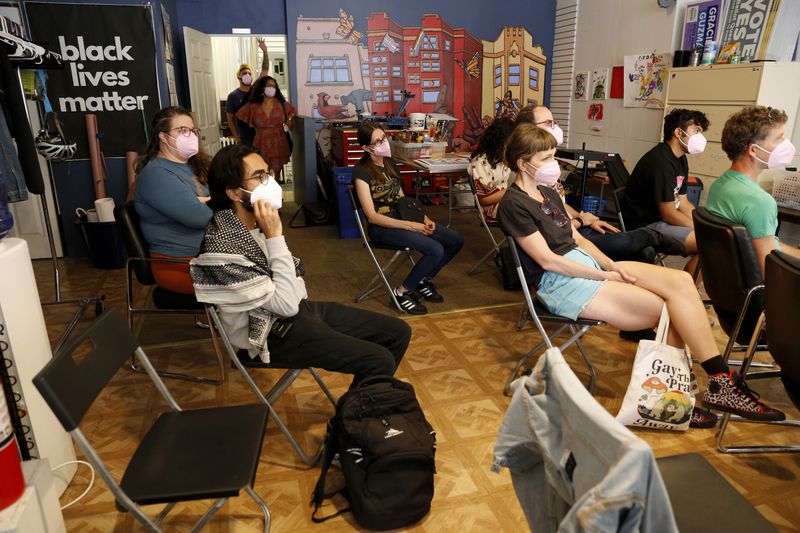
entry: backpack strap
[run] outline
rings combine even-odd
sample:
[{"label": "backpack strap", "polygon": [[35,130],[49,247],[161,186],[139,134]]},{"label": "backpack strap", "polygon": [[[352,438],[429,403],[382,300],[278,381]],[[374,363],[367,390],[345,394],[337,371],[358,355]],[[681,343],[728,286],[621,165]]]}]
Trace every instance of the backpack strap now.
[{"label": "backpack strap", "polygon": [[344,489],[330,494],[325,494],[325,482],[328,470],[338,450],[337,441],[336,422],[336,418],[332,418],[328,423],[327,435],[325,444],[324,453],[320,476],[313,491],[310,504],[314,507],[311,517],[313,522],[318,523],[322,523],[343,513],[351,511],[349,507],[338,511],[334,514],[324,517],[318,517],[316,515],[324,499],[331,498],[336,494],[344,491]]}]

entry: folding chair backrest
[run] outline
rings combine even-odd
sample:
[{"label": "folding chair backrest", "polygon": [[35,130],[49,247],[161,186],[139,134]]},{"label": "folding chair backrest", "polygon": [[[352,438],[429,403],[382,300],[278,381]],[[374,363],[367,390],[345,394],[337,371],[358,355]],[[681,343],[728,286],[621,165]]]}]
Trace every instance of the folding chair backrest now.
[{"label": "folding chair backrest", "polygon": [[604,163],[609,177],[615,189],[618,189],[626,186],[630,178],[630,174],[625,166],[624,162],[619,154],[615,154],[614,157],[607,159]]},{"label": "folding chair backrest", "polygon": [[535,307],[519,254],[518,247],[513,237],[507,234],[507,241],[512,254],[515,269],[516,269],[523,291],[530,316],[536,325],[547,347],[552,349],[553,345],[548,334],[540,320],[536,311]]},{"label": "folding chair backrest", "polygon": [[798,340],[797,330],[800,323],[800,265],[800,259],[778,251],[773,251],[767,256],[765,264],[766,278],[766,304],[765,308],[767,328],[767,337],[769,352],[781,368],[782,377],[789,393],[796,405],[800,402],[800,344]]},{"label": "folding chair backrest", "polygon": [[613,192],[614,199],[617,207],[617,214],[621,229],[624,233],[626,230],[623,212],[623,201],[626,189],[623,185],[622,187],[616,188]]},{"label": "folding chair backrest", "polygon": [[[744,305],[747,294],[751,288],[762,283],[762,278],[758,261],[748,232],[745,227],[714,215],[701,206],[693,210],[693,217],[701,270],[705,289],[719,315],[721,324],[726,332],[730,332],[733,326],[730,322],[736,318]],[[764,293],[756,293],[751,301],[750,307],[737,342],[747,343],[752,330],[764,304]]]},{"label": "folding chair backrest", "polygon": [[[65,429],[71,431],[78,427],[83,417],[97,397],[118,370],[131,356],[140,344],[128,327],[127,322],[116,308],[108,309],[84,331],[74,336],[59,349],[53,357],[33,379],[33,382]],[[82,355],[79,362],[74,359],[74,353],[88,339],[92,345],[88,354]]]},{"label": "folding chair backrest", "polygon": [[[128,257],[148,257],[149,253],[149,246],[145,238],[141,229],[139,216],[135,209],[134,201],[131,200],[116,208],[115,213],[116,220],[119,221]],[[138,281],[144,285],[154,285],[156,282],[151,270],[150,264],[145,261],[134,261],[131,266]]]}]

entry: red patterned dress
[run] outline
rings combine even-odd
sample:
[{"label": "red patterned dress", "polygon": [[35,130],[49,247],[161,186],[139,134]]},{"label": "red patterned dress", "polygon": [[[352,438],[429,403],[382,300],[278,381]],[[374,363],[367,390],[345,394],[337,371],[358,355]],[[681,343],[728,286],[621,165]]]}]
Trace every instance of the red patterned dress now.
[{"label": "red patterned dress", "polygon": [[274,99],[272,107],[269,114],[266,113],[262,103],[249,103],[244,105],[235,116],[256,130],[253,145],[260,153],[271,169],[278,170],[290,160],[290,153],[283,125],[287,118],[297,113],[288,101],[284,104],[285,114],[278,99]]}]

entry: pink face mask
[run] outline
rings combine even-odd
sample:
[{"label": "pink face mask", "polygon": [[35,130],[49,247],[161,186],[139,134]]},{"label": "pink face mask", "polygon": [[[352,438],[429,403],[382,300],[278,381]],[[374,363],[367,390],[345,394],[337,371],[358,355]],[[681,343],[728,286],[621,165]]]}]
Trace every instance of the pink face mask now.
[{"label": "pink face mask", "polygon": [[372,152],[375,156],[384,157],[391,157],[391,150],[390,146],[389,141],[385,139],[384,141],[372,150]]},{"label": "pink face mask", "polygon": [[534,180],[538,183],[549,186],[555,185],[557,183],[561,173],[560,167],[556,161],[550,161],[537,168],[528,162],[529,168],[535,169],[533,176]]},{"label": "pink face mask", "polygon": [[178,136],[173,138],[175,141],[175,148],[177,151],[183,158],[188,159],[197,154],[199,150],[199,140],[197,136],[194,132],[189,132],[188,136],[180,134]]},{"label": "pink face mask", "polygon": [[763,160],[754,156],[761,163],[766,164],[768,168],[772,169],[773,168],[783,167],[791,163],[794,157],[796,151],[794,146],[788,139],[784,139],[780,144],[771,151],[766,150],[758,145],[754,144],[755,147],[769,154],[769,157],[767,161],[763,161]]},{"label": "pink face mask", "polygon": [[276,96],[276,88],[271,86],[267,86],[264,90],[264,95],[271,98]]}]

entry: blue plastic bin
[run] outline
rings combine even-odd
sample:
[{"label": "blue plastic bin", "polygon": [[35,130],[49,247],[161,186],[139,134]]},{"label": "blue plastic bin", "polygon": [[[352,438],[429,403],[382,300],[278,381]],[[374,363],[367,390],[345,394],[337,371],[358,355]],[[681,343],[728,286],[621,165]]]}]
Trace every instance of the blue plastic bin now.
[{"label": "blue plastic bin", "polygon": [[338,211],[338,223],[340,238],[345,239],[361,238],[359,232],[352,205],[349,199],[347,191],[348,187],[352,185],[352,167],[335,167],[334,170],[336,186],[336,195]]},{"label": "blue plastic bin", "polygon": [[606,208],[606,200],[599,198],[601,197],[590,195],[585,195],[582,200],[582,206],[581,211],[591,213],[598,217],[602,217]]}]

